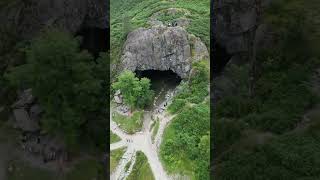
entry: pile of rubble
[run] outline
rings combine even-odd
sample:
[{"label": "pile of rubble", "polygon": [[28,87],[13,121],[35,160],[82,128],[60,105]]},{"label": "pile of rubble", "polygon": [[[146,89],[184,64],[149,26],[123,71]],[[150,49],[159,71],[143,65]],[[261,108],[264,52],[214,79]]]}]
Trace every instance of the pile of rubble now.
[{"label": "pile of rubble", "polygon": [[120,90],[117,90],[114,95],[114,100],[117,104],[116,109],[115,107],[116,112],[118,112],[120,114],[127,116],[129,116],[130,110],[130,108],[126,105],[123,103],[123,97]]},{"label": "pile of rubble", "polygon": [[168,91],[165,96],[165,101],[161,103],[157,108],[156,106],[155,113],[160,113],[164,112],[168,105],[171,104],[172,100],[172,99],[176,93],[175,89],[174,91]]},{"label": "pile of rubble", "polygon": [[121,95],[121,91],[119,90],[117,90],[114,96],[114,101],[118,104],[122,104],[123,102],[123,96]]},{"label": "pile of rubble", "polygon": [[36,103],[36,99],[32,94],[32,90],[30,89],[26,89],[28,90],[25,90],[21,93],[20,94],[18,99],[11,107],[13,110],[14,123],[14,127],[23,131],[24,132],[36,132],[40,130],[39,122],[41,114],[43,111],[39,104]]},{"label": "pile of rubble", "polygon": [[32,93],[32,89],[28,89],[23,91],[18,95],[18,99],[11,107],[13,110],[13,127],[22,131],[21,135],[20,142],[21,149],[34,157],[37,157],[42,159],[44,163],[60,159],[66,160],[67,155],[65,150],[65,146],[59,138],[54,138],[48,135],[41,133],[40,122],[41,115],[43,111],[35,98]]},{"label": "pile of rubble", "polygon": [[43,162],[43,163],[47,163],[47,162],[59,160],[66,161],[68,160],[68,156],[66,151],[65,150],[65,146],[60,139],[57,138],[53,138],[47,135],[34,134],[30,133],[23,133],[21,136],[20,142],[22,150],[26,152],[30,155],[40,158]]}]

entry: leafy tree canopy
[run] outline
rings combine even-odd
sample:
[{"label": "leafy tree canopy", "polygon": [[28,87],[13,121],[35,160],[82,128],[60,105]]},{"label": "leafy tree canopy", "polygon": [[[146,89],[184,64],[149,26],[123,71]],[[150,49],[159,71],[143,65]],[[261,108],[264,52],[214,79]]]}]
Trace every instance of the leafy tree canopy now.
[{"label": "leafy tree canopy", "polygon": [[120,90],[123,96],[124,100],[124,102],[132,108],[142,108],[149,104],[152,101],[154,94],[153,90],[150,89],[151,83],[150,85],[150,80],[147,78],[140,78],[142,79],[137,78],[133,72],[129,71],[123,71],[118,77],[116,82],[112,84],[113,89],[118,90]]},{"label": "leafy tree canopy", "polygon": [[[93,141],[102,141],[96,143],[101,143],[104,141],[101,137],[104,131],[103,128],[107,121],[103,120],[106,115],[107,97],[108,62],[108,56],[105,54],[98,58],[95,63],[93,58],[88,52],[80,50],[79,41],[69,34],[55,30],[48,30],[32,41],[30,45],[26,50],[26,64],[16,67],[6,76],[12,84],[19,88],[26,87],[32,87],[33,93],[38,99],[41,105],[45,110],[45,114],[41,122],[44,128],[51,133],[58,133],[65,137],[66,143],[71,146],[75,145],[80,136],[90,136]],[[97,133],[102,133],[99,139]],[[96,124],[93,128],[92,124]]]}]

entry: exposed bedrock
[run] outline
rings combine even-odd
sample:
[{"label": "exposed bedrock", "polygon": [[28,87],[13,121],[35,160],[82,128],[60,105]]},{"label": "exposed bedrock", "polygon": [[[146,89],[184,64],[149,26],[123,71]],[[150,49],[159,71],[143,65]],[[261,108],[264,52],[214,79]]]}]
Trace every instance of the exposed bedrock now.
[{"label": "exposed bedrock", "polygon": [[252,0],[216,0],[213,6],[213,14],[214,16],[212,25],[212,29],[214,33],[213,37],[215,44],[215,49],[213,52],[215,59],[215,76],[219,75],[227,67],[231,64],[241,65],[247,63],[250,50],[253,48],[258,52],[262,49],[266,49],[273,46],[273,37],[271,29],[266,25],[262,19],[264,17],[266,10],[269,6],[272,0],[264,0],[260,1]]},{"label": "exposed bedrock", "polygon": [[121,65],[122,69],[127,69],[132,71],[139,70],[171,70],[177,74],[182,78],[188,77],[191,67],[193,61],[197,61],[201,59],[209,59],[208,51],[204,43],[198,38],[193,35],[188,34],[186,30],[179,26],[175,27],[155,26],[149,29],[140,28],[128,34],[125,44],[121,60]]},{"label": "exposed bedrock", "polygon": [[93,28],[108,29],[108,15],[107,11],[108,7],[108,0],[44,0],[40,1],[36,0],[15,0],[0,10],[0,19],[7,27],[3,26],[0,30],[4,31],[8,28],[14,29],[19,36],[24,39],[29,39],[33,37],[42,29],[45,27],[52,26],[60,28],[70,32],[75,33],[83,28]]},{"label": "exposed bedrock", "polygon": [[266,25],[261,22],[259,24],[258,16],[263,14],[265,9],[267,8],[271,1],[271,0],[262,0],[260,5],[258,1],[252,0],[217,0],[214,4],[214,12],[215,22],[214,26],[215,34],[215,39],[217,43],[226,48],[227,52],[230,54],[235,54],[243,52],[247,52],[250,47],[250,42],[249,38],[248,33],[249,32],[258,26],[256,35],[255,40],[259,42],[257,42],[257,46],[261,47],[264,46],[268,38],[267,29]]}]

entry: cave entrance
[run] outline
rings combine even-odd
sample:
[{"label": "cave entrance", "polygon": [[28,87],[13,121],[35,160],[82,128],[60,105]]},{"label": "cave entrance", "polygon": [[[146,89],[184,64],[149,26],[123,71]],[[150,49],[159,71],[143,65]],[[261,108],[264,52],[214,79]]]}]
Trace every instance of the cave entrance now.
[{"label": "cave entrance", "polygon": [[165,95],[166,95],[168,91],[173,90],[179,85],[182,79],[181,79],[179,75],[170,70],[161,71],[159,70],[145,70],[141,71],[137,70],[135,72],[137,76],[137,77],[141,78],[145,77],[150,79],[151,81],[151,88],[153,91],[154,89],[156,101],[155,99],[155,105],[157,106],[162,103],[165,99]]},{"label": "cave entrance", "polygon": [[214,57],[213,76],[215,77],[219,75],[223,70],[226,65],[229,61],[231,57],[231,55],[227,52],[226,48],[225,48],[220,45],[216,43],[214,46],[214,50],[213,51]]},{"label": "cave entrance", "polygon": [[77,35],[82,37],[82,40],[80,48],[82,49],[86,49],[91,54],[95,57],[95,60],[98,57],[100,52],[105,52],[110,48],[109,43],[108,36],[109,30],[100,28],[91,27],[89,28],[84,28],[80,30],[77,34]]}]

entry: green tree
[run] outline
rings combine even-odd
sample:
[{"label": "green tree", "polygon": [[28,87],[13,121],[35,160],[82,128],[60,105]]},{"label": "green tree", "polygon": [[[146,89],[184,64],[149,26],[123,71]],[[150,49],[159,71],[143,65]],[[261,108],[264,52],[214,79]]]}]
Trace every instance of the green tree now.
[{"label": "green tree", "polygon": [[153,98],[154,92],[150,88],[150,80],[146,78],[140,78],[142,79],[137,78],[133,72],[129,71],[124,71],[118,76],[117,81],[112,84],[113,89],[118,90],[120,90],[123,96],[124,100],[125,103],[130,106],[131,110],[132,109],[137,107],[142,108],[149,104]]},{"label": "green tree", "polygon": [[151,84],[150,79],[146,78],[142,78],[141,77],[140,82],[141,91],[140,91],[137,103],[138,108],[139,107],[143,107],[151,102],[152,102],[154,96],[154,92],[151,90],[150,89]]},{"label": "green tree", "polygon": [[66,142],[69,147],[73,147],[82,136],[89,137],[91,140],[96,141],[94,134],[88,134],[90,128],[88,124],[99,121],[100,128],[99,133],[105,127],[107,120],[104,124],[102,120],[106,115],[107,81],[108,69],[104,61],[108,61],[108,57],[104,56],[98,59],[96,64],[93,58],[88,52],[80,50],[79,41],[69,34],[55,30],[48,30],[32,41],[30,46],[26,51],[26,56],[27,64],[14,68],[7,76],[11,83],[19,87],[25,86],[32,87],[34,95],[38,98],[41,105],[45,110],[45,114],[41,122],[44,128],[48,131],[55,134],[59,134],[65,137]]}]

